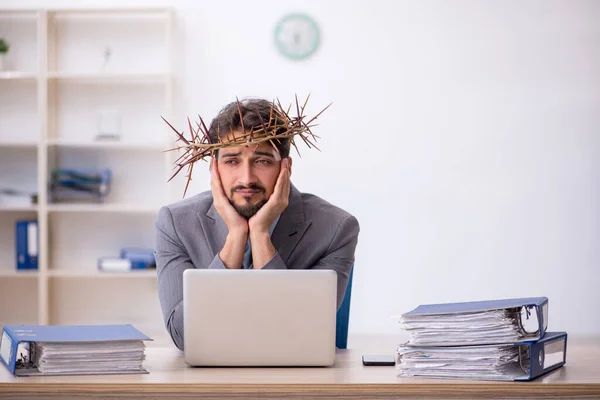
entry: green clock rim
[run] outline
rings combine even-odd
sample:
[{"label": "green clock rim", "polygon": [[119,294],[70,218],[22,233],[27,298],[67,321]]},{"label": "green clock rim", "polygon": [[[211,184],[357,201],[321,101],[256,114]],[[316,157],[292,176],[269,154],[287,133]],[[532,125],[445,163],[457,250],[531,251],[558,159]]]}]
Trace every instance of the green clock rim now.
[{"label": "green clock rim", "polygon": [[[320,38],[320,30],[315,20],[307,14],[303,13],[290,13],[280,19],[276,26],[274,34],[274,40],[278,50],[288,58],[299,60],[300,59],[306,59],[315,53],[319,46]],[[302,53],[290,53],[285,48],[277,39],[283,24],[289,20],[296,19],[297,17],[306,21],[311,25],[315,32],[315,37],[311,44],[310,50]]]}]

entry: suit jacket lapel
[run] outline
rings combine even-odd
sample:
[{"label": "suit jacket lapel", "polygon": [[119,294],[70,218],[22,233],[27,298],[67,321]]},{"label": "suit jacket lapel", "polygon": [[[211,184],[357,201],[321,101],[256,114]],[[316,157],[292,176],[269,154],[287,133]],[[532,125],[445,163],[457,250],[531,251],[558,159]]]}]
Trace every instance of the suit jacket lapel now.
[{"label": "suit jacket lapel", "polygon": [[203,230],[204,236],[207,240],[207,242],[212,254],[216,255],[224,246],[228,230],[226,225],[218,213],[213,203],[205,215],[199,214],[200,223]]},{"label": "suit jacket lapel", "polygon": [[300,192],[296,189],[294,185],[291,185],[289,202],[287,207],[281,215],[280,219],[271,237],[273,245],[286,265],[289,258],[292,252],[311,224],[311,221],[306,221],[304,217],[304,213],[302,200]]}]

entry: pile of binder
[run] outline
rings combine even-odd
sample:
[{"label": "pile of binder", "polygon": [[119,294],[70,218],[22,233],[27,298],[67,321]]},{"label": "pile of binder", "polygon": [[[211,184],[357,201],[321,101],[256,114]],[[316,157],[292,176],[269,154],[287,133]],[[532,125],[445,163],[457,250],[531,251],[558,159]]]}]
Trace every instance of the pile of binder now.
[{"label": "pile of binder", "polygon": [[112,174],[110,169],[54,169],[51,174],[50,195],[53,202],[102,202],[109,192]]},{"label": "pile of binder", "polygon": [[153,248],[121,248],[120,257],[103,257],[99,258],[97,266],[100,271],[109,272],[122,272],[136,270],[141,270],[156,269],[156,263]]},{"label": "pile of binder", "polygon": [[471,302],[422,305],[411,311],[402,315],[400,321],[402,328],[408,332],[410,339],[397,348],[396,363],[400,376],[414,376],[444,378],[462,378],[478,380],[531,380],[564,365],[566,361],[567,332],[547,332],[548,320],[548,299],[543,297]]},{"label": "pile of binder", "polygon": [[4,327],[0,344],[1,350],[0,357],[11,373],[17,376],[46,375],[116,374],[148,373],[142,366],[145,359],[145,340],[153,340],[130,325],[124,325],[38,326],[10,325]]}]

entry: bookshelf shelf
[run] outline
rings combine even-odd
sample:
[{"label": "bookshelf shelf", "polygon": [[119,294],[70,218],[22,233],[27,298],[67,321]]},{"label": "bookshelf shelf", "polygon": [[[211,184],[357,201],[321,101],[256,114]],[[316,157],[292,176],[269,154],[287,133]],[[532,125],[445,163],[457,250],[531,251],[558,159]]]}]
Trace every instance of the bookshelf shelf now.
[{"label": "bookshelf shelf", "polygon": [[55,147],[59,147],[79,149],[98,149],[121,150],[149,151],[160,152],[164,151],[168,149],[169,144],[165,143],[150,143],[146,142],[140,143],[116,141],[80,141],[54,138],[47,141],[48,146]]},{"label": "bookshelf shelf", "polygon": [[160,206],[153,206],[145,204],[82,204],[71,203],[67,204],[49,204],[47,208],[49,212],[54,213],[124,213],[147,214],[156,214]]},{"label": "bookshelf shelf", "polygon": [[164,84],[169,78],[167,74],[145,73],[82,73],[60,72],[52,72],[48,74],[48,78],[60,82],[76,82],[90,84],[103,84],[108,83],[131,84]]},{"label": "bookshelf shelf", "polygon": [[33,212],[37,212],[38,210],[37,206],[33,205],[29,206],[25,205],[4,205],[0,204],[0,212],[9,213]]},{"label": "bookshelf shelf", "polygon": [[0,72],[0,80],[29,80],[34,81],[38,79],[38,77],[36,73],[23,72],[13,71],[4,71]]},{"label": "bookshelf shelf", "polygon": [[24,271],[9,270],[5,269],[7,270],[0,270],[0,277],[3,278],[38,278],[40,272],[36,271],[32,271],[22,270]]},{"label": "bookshelf shelf", "polygon": [[24,149],[30,148],[34,149],[37,148],[38,144],[37,142],[27,141],[19,141],[3,140],[1,141],[0,142],[0,147],[5,148],[26,148]]},{"label": "bookshelf shelf", "polygon": [[[117,272],[101,272],[96,269],[98,258],[118,256],[122,247],[154,247],[154,223],[159,207],[174,200],[167,182],[170,176],[173,154],[164,151],[174,147],[172,133],[159,117],[171,118],[174,80],[171,65],[172,13],[169,8],[113,8],[108,9],[0,10],[0,34],[11,46],[0,77],[0,188],[38,194],[38,204],[0,203],[0,301],[7,302],[24,292],[30,295],[17,307],[0,307],[0,324],[68,324],[131,323],[151,331],[164,331],[156,285],[156,270]],[[111,185],[104,203],[55,203],[49,192],[51,174],[56,169],[93,169],[111,169]],[[21,271],[16,269],[16,221],[38,219],[38,271]],[[107,133],[121,137],[118,141],[95,139]],[[152,307],[139,309],[138,300]]]},{"label": "bookshelf shelf", "polygon": [[156,270],[146,270],[122,272],[113,272],[91,271],[79,271],[75,269],[69,270],[63,270],[49,271],[48,275],[50,278],[65,279],[78,279],[82,278],[89,279],[152,279],[156,278]]}]

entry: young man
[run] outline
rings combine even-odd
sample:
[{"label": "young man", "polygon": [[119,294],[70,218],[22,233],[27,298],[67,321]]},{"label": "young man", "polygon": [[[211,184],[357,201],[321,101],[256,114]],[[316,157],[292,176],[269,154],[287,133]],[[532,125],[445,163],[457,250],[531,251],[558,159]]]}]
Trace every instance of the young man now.
[{"label": "young man", "polygon": [[[189,268],[240,269],[331,269],[337,272],[338,308],[343,300],[358,238],[359,226],[355,217],[316,196],[299,192],[291,183],[292,161],[289,155],[291,141],[281,139],[219,149],[211,161],[211,190],[162,208],[156,222],[156,255],[159,295],[167,329],[178,348],[183,350],[183,271]],[[258,130],[274,117],[272,103],[265,100],[255,99],[228,104],[211,123],[209,130],[212,143],[236,141],[244,131]]]}]

